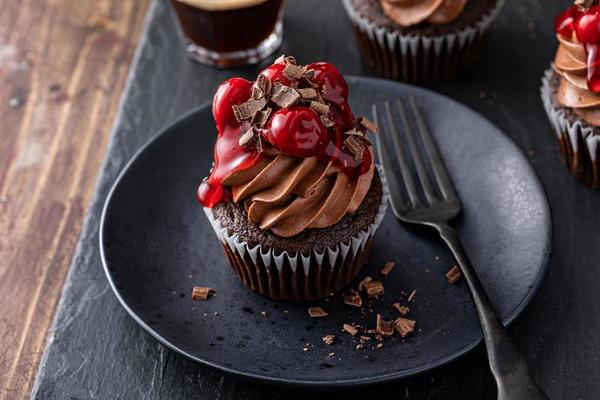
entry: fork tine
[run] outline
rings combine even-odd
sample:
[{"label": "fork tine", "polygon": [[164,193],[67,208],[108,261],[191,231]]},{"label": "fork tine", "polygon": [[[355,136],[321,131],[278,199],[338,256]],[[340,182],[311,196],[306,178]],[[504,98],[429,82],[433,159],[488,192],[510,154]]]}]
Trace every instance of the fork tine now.
[{"label": "fork tine", "polygon": [[[397,218],[401,218],[401,213],[406,210],[406,207],[403,195],[398,185],[398,180],[391,166],[391,160],[387,146],[383,137],[378,135],[376,138],[377,151],[379,159],[382,163],[383,169],[387,179],[391,197],[390,202],[393,211]],[[376,104],[372,104],[372,111],[374,123],[380,127]]]},{"label": "fork tine", "polygon": [[399,165],[405,189],[409,199],[411,206],[416,207],[420,205],[419,196],[412,177],[407,163],[404,154],[402,147],[399,141],[398,134],[394,124],[390,108],[389,102],[385,102],[384,106],[387,116],[394,146],[396,159]]},{"label": "fork tine", "polygon": [[426,198],[429,204],[432,205],[439,201],[436,196],[433,188],[430,182],[430,179],[425,169],[423,161],[414,139],[413,130],[407,119],[406,112],[402,101],[398,98],[397,104],[408,142],[410,151],[420,183]]},{"label": "fork tine", "polygon": [[433,173],[439,190],[444,200],[455,200],[457,197],[452,181],[448,173],[442,158],[429,130],[426,125],[419,108],[416,103],[414,97],[410,97],[409,101],[411,104],[414,116],[425,148],[431,162]]}]

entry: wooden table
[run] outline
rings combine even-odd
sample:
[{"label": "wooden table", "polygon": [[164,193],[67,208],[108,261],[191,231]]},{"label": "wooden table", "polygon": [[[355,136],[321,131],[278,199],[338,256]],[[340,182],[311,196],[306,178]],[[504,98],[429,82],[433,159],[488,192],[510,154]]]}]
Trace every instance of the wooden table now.
[{"label": "wooden table", "polygon": [[[0,243],[0,399],[27,398],[48,329],[92,189],[137,33],[142,23],[145,5],[139,1],[71,2],[57,0],[36,8],[24,1],[17,7],[6,0],[0,0],[0,78],[9,77],[8,84],[0,83],[0,106],[4,117],[0,145],[0,225],[6,233]],[[482,348],[446,367],[414,379],[363,390],[319,394],[272,388],[235,380],[200,367],[157,344],[126,315],[110,291],[100,265],[97,242],[98,212],[115,175],[139,146],[158,129],[187,110],[209,99],[217,83],[234,74],[251,77],[258,68],[223,72],[193,64],[180,53],[168,62],[156,58],[178,45],[166,0],[152,0],[151,19],[109,151],[111,155],[98,182],[59,308],[53,333],[37,381],[35,399],[92,398],[163,399],[167,398],[240,399],[367,398],[429,400],[495,399],[495,392]],[[480,61],[458,80],[430,87],[472,107],[493,121],[525,151],[547,188],[555,226],[552,265],[538,296],[510,330],[537,378],[553,399],[594,400],[600,391],[600,303],[598,297],[600,242],[600,194],[577,184],[558,161],[557,149],[539,99],[540,79],[556,48],[552,30],[553,17],[571,1],[549,2],[529,1],[507,3]],[[316,58],[337,63],[345,74],[369,75],[351,38],[351,29],[338,1],[292,0],[288,3],[283,51],[307,62]],[[5,42],[24,47],[23,64],[7,62]],[[299,35],[315,22],[321,29],[310,33],[310,45]],[[167,101],[163,98],[166,92],[176,94]]]},{"label": "wooden table", "polygon": [[68,269],[84,216],[93,191],[97,173],[111,130],[131,60],[147,7],[147,0],[76,0],[26,1],[0,0],[0,233],[0,375],[0,399],[26,399],[29,394]]}]

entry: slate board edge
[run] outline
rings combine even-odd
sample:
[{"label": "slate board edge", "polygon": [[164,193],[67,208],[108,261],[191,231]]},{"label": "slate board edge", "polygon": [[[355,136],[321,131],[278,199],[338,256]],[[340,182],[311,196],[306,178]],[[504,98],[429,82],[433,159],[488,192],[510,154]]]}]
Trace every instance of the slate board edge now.
[{"label": "slate board edge", "polygon": [[94,224],[93,218],[99,218],[105,199],[111,188],[114,177],[118,175],[122,166],[115,164],[111,165],[110,159],[117,142],[116,135],[121,128],[124,111],[124,106],[130,94],[136,77],[137,67],[142,55],[143,50],[148,39],[148,32],[157,9],[158,0],[150,0],[138,42],[131,62],[115,120],[100,168],[91,202],[87,210],[78,241],[61,294],[48,337],[43,356],[42,356],[31,394],[31,399],[38,399],[38,392],[41,382],[47,374],[47,364],[50,346],[52,345],[55,334],[62,321],[68,318],[68,307],[71,301],[69,291],[75,279],[76,265],[82,256],[84,242],[95,234],[97,224]]}]

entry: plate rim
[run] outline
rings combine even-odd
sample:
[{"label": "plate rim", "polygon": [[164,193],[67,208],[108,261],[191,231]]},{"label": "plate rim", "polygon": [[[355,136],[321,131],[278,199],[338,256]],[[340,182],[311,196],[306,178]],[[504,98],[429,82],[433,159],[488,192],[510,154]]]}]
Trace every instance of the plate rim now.
[{"label": "plate rim", "polygon": [[[282,378],[257,374],[203,360],[179,348],[157,332],[138,316],[122,297],[114,282],[105,257],[104,248],[105,220],[112,197],[120,183],[131,167],[147,149],[157,142],[177,126],[184,123],[189,119],[211,107],[210,101],[206,101],[167,123],[145,142],[130,158],[117,176],[105,198],[98,227],[99,247],[102,266],[110,286],[121,305],[133,320],[157,341],[169,349],[201,365],[243,380],[259,382],[281,387],[323,390],[348,389],[392,382],[416,376],[441,367],[459,359],[470,353],[483,342],[483,337],[447,356],[436,359],[421,366],[402,371],[394,371],[386,374],[363,378],[331,381],[322,381]],[[457,104],[480,117],[497,130],[516,151],[529,167],[533,175],[536,186],[541,193],[547,215],[546,248],[540,271],[525,297],[510,313],[503,321],[505,326],[510,326],[515,320],[525,310],[539,290],[549,269],[549,263],[552,252],[553,224],[551,204],[546,190],[538,173],[520,147],[507,135],[486,117],[464,104],[443,94],[430,90],[400,82],[377,78],[347,75],[346,80],[350,82],[360,82],[391,85],[409,88],[427,96],[440,97],[447,101]]]}]

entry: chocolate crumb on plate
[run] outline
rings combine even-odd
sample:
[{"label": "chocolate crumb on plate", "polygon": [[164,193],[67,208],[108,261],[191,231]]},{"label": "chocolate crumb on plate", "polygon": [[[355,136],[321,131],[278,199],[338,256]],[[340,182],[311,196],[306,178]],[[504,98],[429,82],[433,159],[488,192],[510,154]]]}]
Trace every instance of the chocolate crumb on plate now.
[{"label": "chocolate crumb on plate", "polygon": [[405,337],[414,331],[414,326],[415,328],[416,321],[408,319],[402,318],[397,318],[394,324],[396,330],[399,334],[400,336],[404,338]]},{"label": "chocolate crumb on plate", "polygon": [[343,330],[353,336],[355,336],[358,332],[358,328],[357,330],[354,326],[345,323],[344,325],[343,323]]},{"label": "chocolate crumb on plate", "polygon": [[360,343],[356,346],[356,350],[362,350],[364,347],[365,346],[361,343]]},{"label": "chocolate crumb on plate", "polygon": [[350,295],[348,295],[344,296],[344,303],[355,307],[361,308],[363,304],[362,302],[362,298],[358,292],[353,291]]},{"label": "chocolate crumb on plate", "polygon": [[360,291],[364,291],[366,290],[365,285],[373,280],[370,276],[366,276],[366,277],[362,279],[360,283],[358,285],[358,290]]},{"label": "chocolate crumb on plate", "polygon": [[403,306],[399,303],[394,303],[393,306],[401,315],[406,315],[410,310],[410,308],[406,306]]},{"label": "chocolate crumb on plate", "polygon": [[448,281],[450,284],[454,284],[459,281],[462,275],[460,270],[458,266],[456,265],[455,265],[446,273],[446,277]]},{"label": "chocolate crumb on plate", "polygon": [[415,298],[417,293],[417,290],[413,290],[408,297],[408,302],[412,302]]},{"label": "chocolate crumb on plate", "polygon": [[377,333],[385,337],[388,337],[393,335],[394,329],[394,322],[392,321],[388,321],[384,320],[380,314],[377,314],[376,327],[376,329]]},{"label": "chocolate crumb on plate", "polygon": [[383,347],[383,343],[378,343],[376,346],[377,349],[379,349]]},{"label": "chocolate crumb on plate", "polygon": [[365,342],[370,341],[372,338],[370,336],[366,336],[362,335],[364,336],[360,336],[360,342],[364,343]]},{"label": "chocolate crumb on plate", "polygon": [[387,260],[381,272],[384,276],[388,276],[395,266],[395,264],[393,261],[389,260]]},{"label": "chocolate crumb on plate", "polygon": [[335,335],[334,335],[328,334],[330,335],[324,335],[322,339],[325,344],[329,345],[333,344],[333,343],[335,339]]},{"label": "chocolate crumb on plate", "polygon": [[364,285],[365,287],[366,292],[370,299],[371,298],[376,297],[384,294],[384,288],[381,281],[370,281]]},{"label": "chocolate crumb on plate", "polygon": [[311,307],[308,309],[308,313],[311,318],[315,318],[324,317],[328,315],[328,313],[320,307]]},{"label": "chocolate crumb on plate", "polygon": [[208,300],[208,299],[211,295],[215,293],[215,292],[212,288],[208,287],[194,287],[192,293],[192,299],[195,300]]}]

